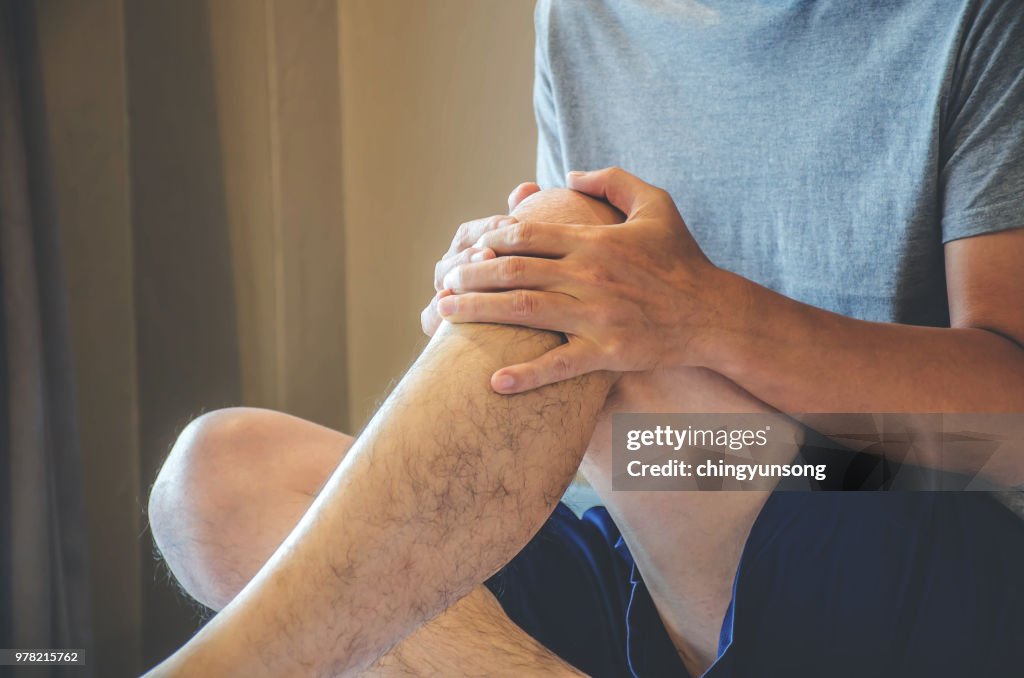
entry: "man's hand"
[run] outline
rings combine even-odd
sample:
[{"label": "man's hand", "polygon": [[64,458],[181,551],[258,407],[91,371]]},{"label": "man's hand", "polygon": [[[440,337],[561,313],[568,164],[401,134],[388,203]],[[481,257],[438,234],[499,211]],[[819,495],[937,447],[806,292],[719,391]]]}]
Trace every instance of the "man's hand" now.
[{"label": "man's hand", "polygon": [[[449,249],[435,267],[434,285],[436,292],[434,297],[421,313],[421,327],[428,336],[433,336],[443,320],[437,310],[438,301],[453,292],[443,287],[442,282],[447,273],[454,268],[464,264],[484,261],[495,258],[495,252],[488,248],[474,246],[476,242],[486,232],[508,225],[518,223],[516,218],[508,215],[496,215],[489,217],[475,220],[461,224],[458,229]],[[541,190],[540,186],[533,182],[525,182],[516,187],[508,197],[508,207],[510,213],[525,199]]]},{"label": "man's hand", "polygon": [[564,332],[569,341],[531,362],[507,367],[495,372],[490,383],[498,393],[517,393],[599,369],[623,372],[665,367],[701,365],[698,350],[703,330],[711,325],[724,303],[720,271],[708,260],[693,239],[668,193],[620,169],[612,168],[591,172],[570,172],[568,187],[608,201],[628,217],[622,225],[590,226],[486,220],[464,224],[449,253],[438,265],[437,295],[424,314],[425,319],[443,318],[452,322],[494,322]]}]

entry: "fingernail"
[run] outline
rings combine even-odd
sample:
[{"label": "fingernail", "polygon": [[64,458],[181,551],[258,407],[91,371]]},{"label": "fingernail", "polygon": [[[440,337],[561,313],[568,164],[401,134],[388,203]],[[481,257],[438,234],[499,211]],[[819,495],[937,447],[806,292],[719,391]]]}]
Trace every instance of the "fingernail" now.
[{"label": "fingernail", "polygon": [[580,177],[586,174],[586,172],[582,171],[575,170],[568,172],[568,176],[575,177]]},{"label": "fingernail", "polygon": [[442,282],[443,287],[450,289],[456,289],[459,281],[459,274],[457,268],[448,272],[445,276]]},{"label": "fingernail", "polygon": [[437,306],[438,312],[441,316],[448,316],[456,312],[458,304],[457,297],[455,296],[448,296],[440,299]]},{"label": "fingernail", "polygon": [[499,227],[506,227],[514,224],[519,221],[514,217],[509,216],[498,220],[495,224]]},{"label": "fingernail", "polygon": [[507,390],[512,389],[515,385],[515,379],[510,375],[505,374],[500,376],[495,379],[495,388],[501,390]]}]

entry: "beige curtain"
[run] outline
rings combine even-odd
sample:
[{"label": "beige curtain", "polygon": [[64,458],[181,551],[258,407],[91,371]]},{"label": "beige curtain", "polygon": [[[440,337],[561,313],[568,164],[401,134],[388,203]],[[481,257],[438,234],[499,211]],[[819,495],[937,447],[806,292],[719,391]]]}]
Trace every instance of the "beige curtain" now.
[{"label": "beige curtain", "polygon": [[[0,285],[2,304],[0,339],[0,612],[0,647],[14,649],[79,648],[87,660],[92,647],[86,534],[83,510],[81,475],[64,278],[59,247],[39,80],[33,5],[28,1],[4,0],[0,4]],[[81,667],[25,667],[13,670],[15,675],[91,675],[91,666]]]},{"label": "beige curtain", "polygon": [[67,274],[92,581],[96,602],[92,617],[99,676],[134,676],[179,646],[203,621],[156,567],[144,513],[149,486],[175,437],[188,420],[206,410],[235,404],[276,408],[343,430],[359,429],[373,405],[423,344],[417,313],[429,296],[432,265],[460,221],[502,210],[508,190],[533,174],[534,139],[530,95],[532,75],[532,1],[408,0],[36,0],[46,109]]}]

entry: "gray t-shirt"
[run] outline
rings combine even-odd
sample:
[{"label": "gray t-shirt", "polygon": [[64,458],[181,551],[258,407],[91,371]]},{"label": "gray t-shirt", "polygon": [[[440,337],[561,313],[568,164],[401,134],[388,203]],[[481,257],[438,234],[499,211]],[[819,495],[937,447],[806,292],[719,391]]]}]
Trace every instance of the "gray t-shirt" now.
[{"label": "gray t-shirt", "polygon": [[543,186],[563,185],[566,171],[617,165],[669,191],[698,242],[713,262],[794,299],[849,316],[876,321],[949,326],[942,246],[951,240],[1024,226],[1024,3],[1019,0],[822,0],[818,2],[787,0],[539,0],[536,11],[537,40],[535,102],[539,131],[538,179]]}]

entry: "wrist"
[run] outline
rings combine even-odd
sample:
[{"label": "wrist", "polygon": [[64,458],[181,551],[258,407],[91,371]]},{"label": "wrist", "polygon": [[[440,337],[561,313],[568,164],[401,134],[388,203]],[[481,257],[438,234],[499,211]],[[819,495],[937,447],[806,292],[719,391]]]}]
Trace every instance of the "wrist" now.
[{"label": "wrist", "polygon": [[753,310],[753,285],[743,277],[721,268],[713,267],[711,273],[703,277],[703,285],[708,294],[704,304],[707,311],[699,324],[693,328],[693,335],[686,349],[686,365],[690,367],[703,367],[724,374],[736,363],[750,334],[749,327]]}]

